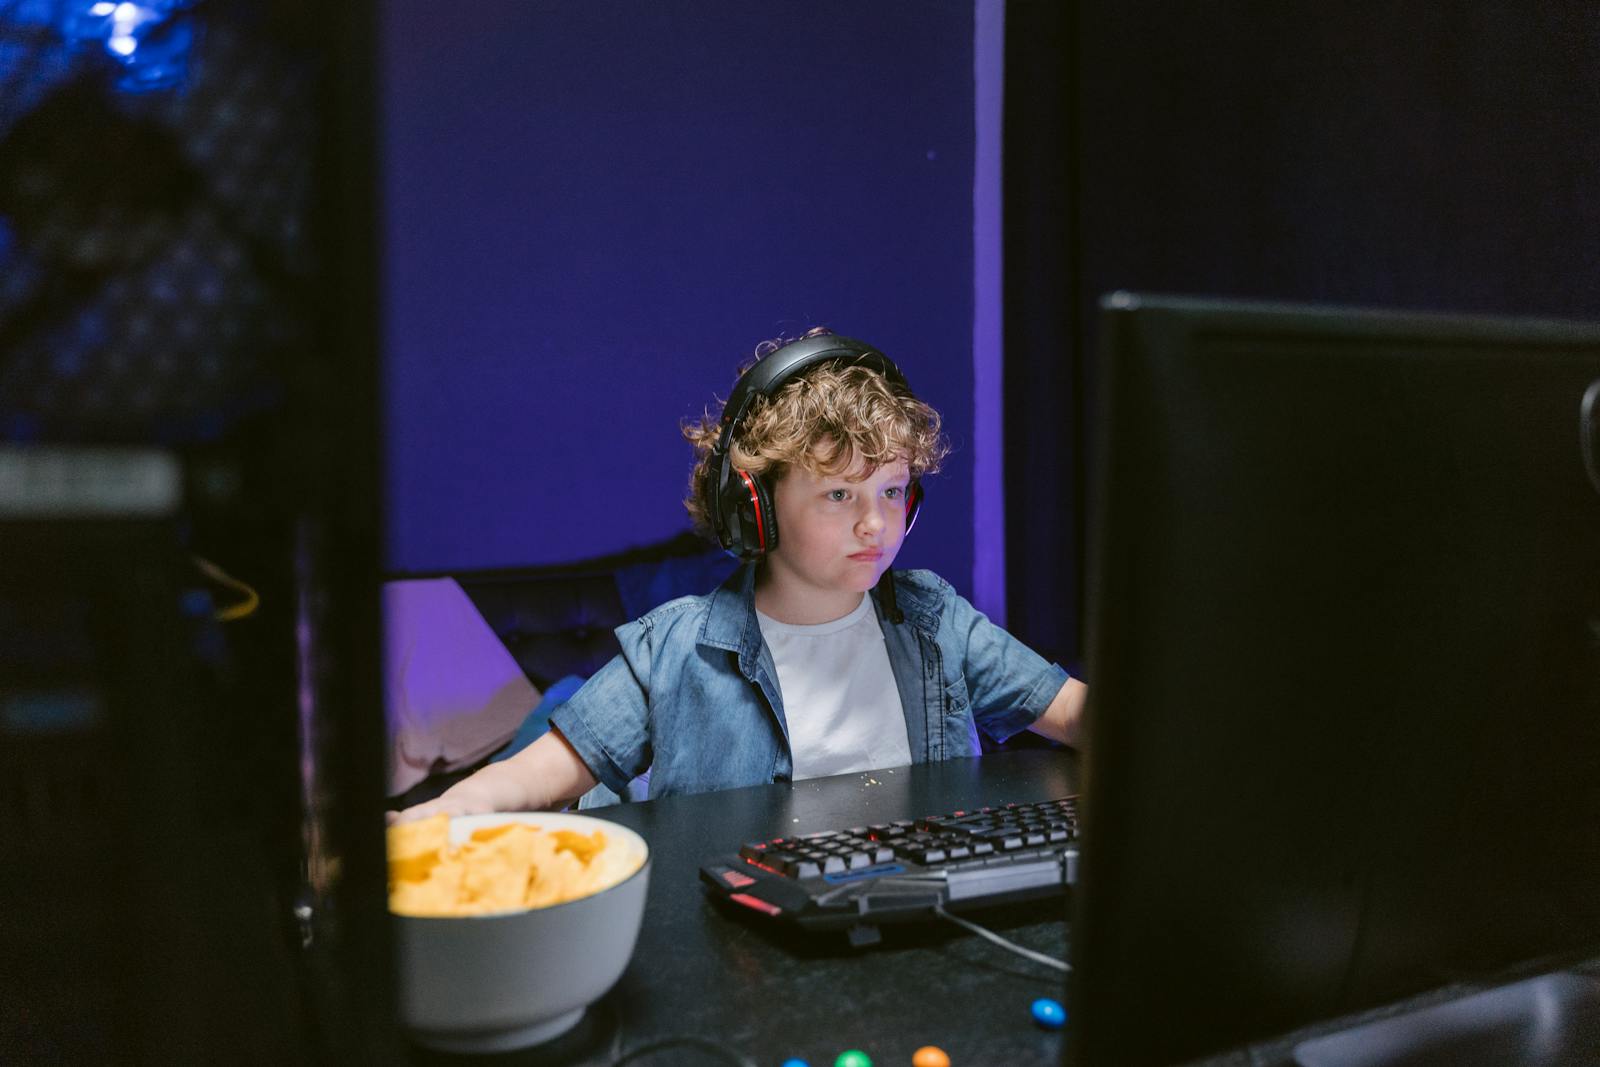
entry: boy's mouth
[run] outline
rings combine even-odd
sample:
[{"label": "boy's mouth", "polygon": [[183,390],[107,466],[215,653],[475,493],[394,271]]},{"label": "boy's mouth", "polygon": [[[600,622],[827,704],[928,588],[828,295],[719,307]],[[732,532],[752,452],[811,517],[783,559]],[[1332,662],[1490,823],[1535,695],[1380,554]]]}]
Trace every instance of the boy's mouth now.
[{"label": "boy's mouth", "polygon": [[855,560],[866,562],[872,562],[882,558],[883,554],[882,550],[872,549],[851,554],[848,558]]}]

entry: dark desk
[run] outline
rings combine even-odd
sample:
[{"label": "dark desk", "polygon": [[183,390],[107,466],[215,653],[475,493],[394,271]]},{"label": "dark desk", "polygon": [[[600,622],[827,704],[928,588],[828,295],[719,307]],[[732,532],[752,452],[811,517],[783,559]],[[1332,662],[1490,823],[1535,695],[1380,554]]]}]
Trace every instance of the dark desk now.
[{"label": "dark desk", "polygon": [[[842,938],[789,937],[711,903],[697,878],[700,864],[745,842],[781,832],[795,834],[939,813],[962,807],[1065,796],[1077,791],[1075,757],[1064,751],[1026,750],[900,769],[659,800],[594,812],[637,830],[653,852],[651,879],[642,930],[630,965],[615,989],[590,1008],[576,1030],[544,1047],[496,1057],[451,1057],[417,1051],[418,1064],[600,1065],[652,1039],[685,1034],[716,1040],[764,1067],[798,1056],[815,1067],[831,1067],[838,1052],[855,1047],[867,1053],[877,1067],[905,1067],[920,1046],[937,1044],[957,1066],[1059,1064],[1062,1034],[1039,1029],[1030,1019],[1030,1003],[1039,996],[1063,999],[1065,975],[1005,951],[949,923],[886,928],[884,944],[856,952]],[[1060,959],[1066,955],[1065,907],[1048,901],[991,910],[977,917],[1008,939]],[[738,1062],[691,1048],[680,1048],[636,1060],[640,1067]]]},{"label": "dark desk", "polygon": [[[500,1056],[462,1057],[412,1050],[418,1067],[475,1064],[487,1067],[596,1067],[655,1039],[685,1034],[717,1041],[736,1054],[732,1057],[681,1047],[639,1057],[629,1067],[686,1067],[747,1062],[770,1067],[796,1056],[815,1067],[831,1067],[839,1051],[861,1048],[878,1067],[908,1067],[914,1050],[929,1043],[945,1049],[956,1067],[1059,1065],[1064,1033],[1040,1030],[1030,1021],[1029,1006],[1036,997],[1064,998],[1065,976],[1005,951],[948,923],[885,928],[885,944],[858,952],[847,947],[842,936],[786,937],[757,920],[713,905],[697,879],[701,863],[751,840],[781,832],[796,834],[942,812],[966,806],[1061,797],[1078,791],[1076,758],[1068,752],[1024,750],[932,765],[624,805],[595,812],[637,830],[650,844],[653,864],[645,917],[632,961],[616,987],[592,1007],[574,1031],[545,1046]],[[1460,985],[1195,1061],[1189,1067],[1291,1067],[1297,1042],[1456,997],[1476,988]],[[1067,956],[1066,908],[1045,902],[991,910],[977,918],[1011,940],[1059,959]],[[1600,961],[1579,972],[1600,976]]]}]

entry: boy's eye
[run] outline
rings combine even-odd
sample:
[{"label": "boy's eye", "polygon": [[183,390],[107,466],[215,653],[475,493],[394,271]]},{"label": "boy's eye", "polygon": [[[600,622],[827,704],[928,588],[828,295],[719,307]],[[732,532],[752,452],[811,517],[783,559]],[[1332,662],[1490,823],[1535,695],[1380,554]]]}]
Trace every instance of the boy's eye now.
[{"label": "boy's eye", "polygon": [[826,497],[829,501],[836,502],[842,502],[848,498],[848,491],[843,489],[835,489],[828,491]]},{"label": "boy's eye", "polygon": [[903,498],[906,490],[902,487],[896,486],[891,486],[886,489],[885,493],[888,498],[892,500],[899,500]]}]

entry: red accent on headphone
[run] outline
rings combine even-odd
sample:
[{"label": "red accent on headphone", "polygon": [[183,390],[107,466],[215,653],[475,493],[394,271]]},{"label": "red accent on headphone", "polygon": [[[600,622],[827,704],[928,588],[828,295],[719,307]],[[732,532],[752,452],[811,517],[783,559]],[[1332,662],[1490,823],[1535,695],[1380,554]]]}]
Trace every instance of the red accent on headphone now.
[{"label": "red accent on headphone", "polygon": [[759,551],[766,551],[766,541],[762,516],[762,509],[756,485],[750,475],[744,470],[734,470],[744,482],[751,497],[751,501],[756,520]]},{"label": "red accent on headphone", "polygon": [[913,482],[906,493],[906,506],[905,533],[909,533],[914,524],[919,511],[923,493],[919,482]]}]

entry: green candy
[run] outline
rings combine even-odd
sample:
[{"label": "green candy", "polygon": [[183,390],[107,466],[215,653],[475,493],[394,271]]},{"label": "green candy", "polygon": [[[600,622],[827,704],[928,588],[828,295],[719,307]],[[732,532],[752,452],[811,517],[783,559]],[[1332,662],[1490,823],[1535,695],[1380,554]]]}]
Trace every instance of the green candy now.
[{"label": "green candy", "polygon": [[872,1067],[872,1060],[863,1052],[854,1049],[842,1052],[834,1062],[834,1067]]}]

